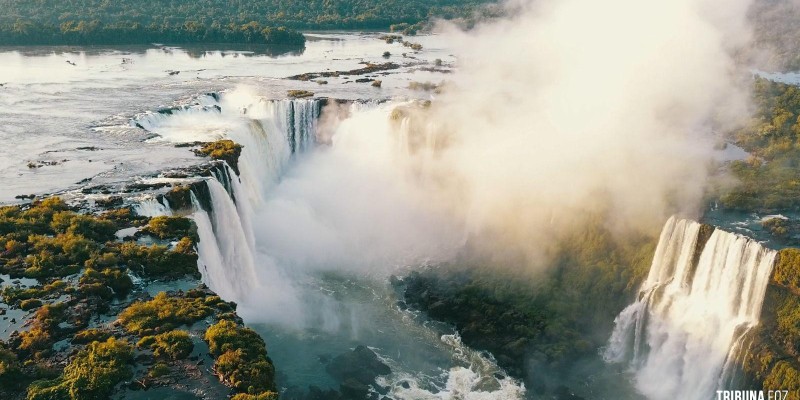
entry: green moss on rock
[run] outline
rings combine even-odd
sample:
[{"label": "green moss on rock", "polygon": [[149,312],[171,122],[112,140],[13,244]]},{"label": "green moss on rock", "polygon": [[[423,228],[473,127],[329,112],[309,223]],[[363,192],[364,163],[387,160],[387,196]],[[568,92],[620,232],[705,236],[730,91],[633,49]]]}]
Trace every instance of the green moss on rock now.
[{"label": "green moss on rock", "polygon": [[800,294],[800,249],[796,248],[787,248],[780,251],[772,274],[772,281],[777,284],[788,288],[796,293]]},{"label": "green moss on rock", "polygon": [[132,347],[126,342],[110,338],[104,342],[93,342],[86,349],[79,352],[66,367],[62,376],[55,380],[34,382],[28,389],[27,400],[50,400],[57,399],[84,400],[109,398],[117,384],[131,376],[131,369],[129,363],[132,358]]},{"label": "green moss on rock", "polygon": [[153,300],[145,302],[136,302],[124,310],[119,316],[120,321],[125,329],[129,332],[142,335],[168,331],[182,325],[189,325],[204,318],[213,311],[205,305],[202,298],[169,297],[165,292],[160,292]]},{"label": "green moss on rock", "polygon": [[177,240],[184,237],[196,238],[196,229],[193,223],[189,218],[184,217],[158,216],[150,220],[144,231],[161,239],[172,239]]},{"label": "green moss on rock", "polygon": [[156,357],[165,358],[176,360],[180,359],[184,359],[190,355],[194,347],[191,337],[187,331],[179,330],[167,332],[152,337],[152,341],[149,345]]},{"label": "green moss on rock", "polygon": [[229,139],[224,139],[218,141],[205,144],[197,151],[198,154],[206,156],[216,160],[223,160],[239,175],[238,162],[243,146],[240,145]]},{"label": "green moss on rock", "polygon": [[210,351],[216,358],[214,368],[221,380],[238,392],[253,395],[260,395],[266,392],[274,392],[275,388],[273,364],[267,355],[266,347],[262,338],[252,329],[241,327],[229,320],[223,320],[208,328],[204,337],[209,346]]}]

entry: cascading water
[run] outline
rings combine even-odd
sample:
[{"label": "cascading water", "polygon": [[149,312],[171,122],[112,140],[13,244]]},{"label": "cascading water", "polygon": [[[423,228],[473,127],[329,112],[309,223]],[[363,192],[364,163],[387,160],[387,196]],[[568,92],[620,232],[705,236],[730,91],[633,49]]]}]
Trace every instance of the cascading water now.
[{"label": "cascading water", "polygon": [[[314,147],[320,103],[314,100],[276,101],[221,95],[220,109],[207,107],[184,121],[179,109],[152,129],[164,138],[192,141],[200,139],[181,136],[180,132],[213,132],[243,145],[238,177],[226,166],[207,180],[212,211],[204,210],[194,193],[192,197],[199,237],[199,265],[205,283],[224,298],[239,303],[238,312],[266,339],[277,367],[291,379],[286,385],[337,387],[319,360],[321,354],[341,354],[362,343],[371,346],[392,368],[392,375],[382,378],[379,383],[390,388],[389,399],[521,399],[525,394],[524,386],[501,371],[490,356],[469,350],[452,337],[448,328],[434,329],[415,320],[407,310],[400,310],[383,274],[388,268],[417,260],[436,246],[424,238],[443,226],[426,214],[415,215],[402,212],[409,204],[397,201],[403,194],[396,179],[376,182],[373,169],[387,167],[386,151],[394,140],[388,129],[391,108],[376,110],[373,106],[353,105],[349,112],[353,116],[343,123],[350,134],[335,136],[330,147]],[[383,225],[377,218],[391,217],[392,213],[380,208],[376,214],[359,212],[377,201],[406,218],[388,225],[395,227],[391,232],[381,230]],[[346,182],[367,178],[378,184],[378,197]],[[393,234],[391,247],[370,245],[369,236]],[[308,153],[286,176],[283,172],[293,155]],[[328,201],[335,192],[348,193],[340,203]],[[352,267],[357,252],[363,265]],[[350,169],[331,171],[346,164]],[[303,175],[314,171],[312,181]],[[361,236],[352,237],[357,226]]]},{"label": "cascading water", "polygon": [[[292,155],[309,151],[315,147],[317,132],[317,121],[321,112],[321,101],[316,99],[297,99],[273,100],[261,98],[243,89],[220,94],[199,96],[195,105],[178,107],[162,111],[145,113],[133,119],[130,124],[158,135],[150,140],[178,142],[213,141],[225,138],[231,139],[246,148],[239,161],[242,190],[239,195],[248,197],[251,205],[256,208],[263,203],[263,196],[282,174]],[[219,177],[220,182],[232,180]]]},{"label": "cascading water", "polygon": [[204,282],[222,297],[236,301],[242,301],[258,284],[258,276],[255,271],[254,252],[251,245],[253,239],[249,237],[236,206],[222,184],[215,179],[207,179],[207,183],[213,208],[210,214],[203,210],[194,194],[191,196],[196,210],[194,216],[200,238],[199,254],[202,265],[201,270]]},{"label": "cascading water", "polygon": [[667,222],[661,234],[649,274],[638,295],[638,300],[622,311],[615,321],[616,325],[604,354],[605,361],[618,363],[628,361],[635,374],[635,382],[638,390],[650,399],[710,399],[717,389],[731,389],[720,387],[722,378],[729,375],[737,352],[744,334],[758,324],[763,300],[776,253],[745,237],[715,229],[704,244],[701,223],[671,217]]},{"label": "cascading water", "polygon": [[163,199],[164,205],[156,199],[146,199],[134,206],[134,210],[137,215],[146,216],[146,217],[167,216],[172,215],[172,211],[168,204],[166,199]]}]

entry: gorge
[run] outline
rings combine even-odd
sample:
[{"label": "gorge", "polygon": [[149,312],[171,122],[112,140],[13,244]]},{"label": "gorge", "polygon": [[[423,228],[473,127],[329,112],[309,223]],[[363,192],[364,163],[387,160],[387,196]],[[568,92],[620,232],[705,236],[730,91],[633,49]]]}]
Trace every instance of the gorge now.
[{"label": "gorge", "polygon": [[[711,399],[720,391],[787,391],[790,399],[800,399],[800,97],[794,74],[760,72],[749,47],[748,0],[720,5],[698,0],[669,3],[567,1],[512,1],[476,20],[422,24],[421,13],[391,32],[305,32],[301,48],[279,49],[217,44],[0,48],[0,265],[0,398],[35,400],[121,399],[346,400],[483,400],[487,399],[618,400]],[[298,2],[288,2],[299,27],[315,20]],[[385,22],[378,13],[347,20],[359,27]],[[163,27],[183,32],[196,25],[173,21]],[[258,17],[272,24],[282,18],[271,14]],[[4,18],[7,30],[24,26]],[[248,33],[232,22],[223,29]],[[176,4],[189,22],[195,15]],[[225,18],[240,18],[231,5]]]}]

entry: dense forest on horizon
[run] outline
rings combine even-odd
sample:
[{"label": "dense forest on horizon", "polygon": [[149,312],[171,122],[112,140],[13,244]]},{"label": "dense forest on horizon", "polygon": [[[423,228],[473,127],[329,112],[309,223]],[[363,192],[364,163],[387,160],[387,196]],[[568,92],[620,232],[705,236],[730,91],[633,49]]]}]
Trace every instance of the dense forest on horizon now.
[{"label": "dense forest on horizon", "polygon": [[[462,20],[467,27],[483,18],[503,15],[499,0],[286,0],[279,1],[209,0],[0,0],[0,44],[110,44],[164,42],[177,43],[249,43],[302,45],[304,40],[297,30],[353,29],[395,30],[412,35],[430,20],[438,18]],[[748,16],[752,23],[754,47],[743,52],[746,62],[755,62],[765,68],[783,70],[800,70],[800,4],[795,0],[755,0]]]},{"label": "dense forest on horizon", "polygon": [[396,29],[408,34],[415,34],[421,24],[433,18],[457,19],[470,19],[490,0],[413,0],[409,1],[391,0],[374,1],[366,0],[285,0],[280,2],[203,0],[198,1],[178,0],[166,1],[144,0],[91,0],[85,1],[35,0],[31,1],[1,0],[0,5],[4,11],[0,16],[0,45],[67,44],[121,44],[158,42],[179,43],[245,43],[295,45],[304,45],[304,37],[295,29]]},{"label": "dense forest on horizon", "polygon": [[208,26],[247,23],[253,21],[270,26],[284,26],[295,29],[340,29],[344,28],[363,29],[384,29],[393,24],[405,23],[414,24],[436,17],[450,19],[469,17],[482,5],[496,2],[492,0],[287,0],[278,1],[210,0],[174,0],[166,1],[144,0],[0,0],[0,6],[4,11],[0,16],[0,25],[12,25],[19,21],[58,25],[66,21],[89,21],[96,20],[103,23],[134,22],[144,25],[182,25],[188,22],[194,22]]},{"label": "dense forest on horizon", "polygon": [[0,16],[0,45],[69,44],[121,44],[161,42],[172,43],[245,43],[291,45],[302,45],[305,39],[296,29],[396,29],[407,34],[414,34],[422,24],[434,18],[471,20],[490,0],[413,0],[409,1],[391,0],[285,0],[278,2],[229,0],[201,0],[197,1],[179,0],[164,1],[146,0],[87,0],[83,1],[67,0],[0,0],[0,6],[4,11]]}]

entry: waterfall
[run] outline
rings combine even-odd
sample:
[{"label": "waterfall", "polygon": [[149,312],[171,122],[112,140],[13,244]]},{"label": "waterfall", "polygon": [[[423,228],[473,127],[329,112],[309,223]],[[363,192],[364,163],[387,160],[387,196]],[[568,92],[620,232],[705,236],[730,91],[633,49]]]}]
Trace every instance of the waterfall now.
[{"label": "waterfall", "polygon": [[172,215],[172,211],[165,197],[163,200],[165,204],[163,204],[153,197],[142,201],[135,205],[133,208],[136,214],[142,216],[149,217],[164,216],[168,216]]},{"label": "waterfall", "polygon": [[239,302],[246,298],[253,288],[258,286],[258,277],[255,270],[255,259],[252,234],[243,225],[239,210],[222,184],[215,179],[207,179],[207,183],[214,210],[209,213],[203,210],[193,192],[192,199],[195,210],[193,217],[197,226],[200,243],[198,247],[200,269],[205,283],[213,290],[224,298]]},{"label": "waterfall", "polygon": [[757,325],[771,270],[777,253],[746,237],[715,229],[705,244],[701,242],[701,225],[697,222],[677,219],[672,216],[663,228],[649,274],[639,292],[637,300],[622,311],[615,321],[616,325],[603,356],[609,362],[628,362],[635,373],[635,383],[638,390],[650,399],[711,399],[717,389],[726,389],[719,386],[735,366],[733,361],[742,346],[741,342],[747,331]]},{"label": "waterfall", "polygon": [[[157,135],[150,141],[167,141],[181,143],[200,141],[213,141],[228,138],[244,146],[239,162],[242,190],[237,194],[242,200],[246,199],[255,207],[263,203],[263,196],[278,180],[293,155],[308,152],[316,145],[317,121],[321,112],[321,101],[317,99],[294,99],[276,100],[266,99],[243,90],[236,90],[228,93],[200,96],[193,105],[187,105],[141,114],[131,120],[130,125]],[[232,188],[227,184],[232,178],[223,176],[227,171],[215,172],[215,176],[230,193]]]},{"label": "waterfall", "polygon": [[316,126],[316,122],[320,113],[319,101],[315,100],[301,99],[294,100],[285,100],[271,103],[275,106],[277,115],[284,115],[283,122],[283,127],[286,133],[286,137],[292,153],[302,153],[312,148],[315,142]]}]

